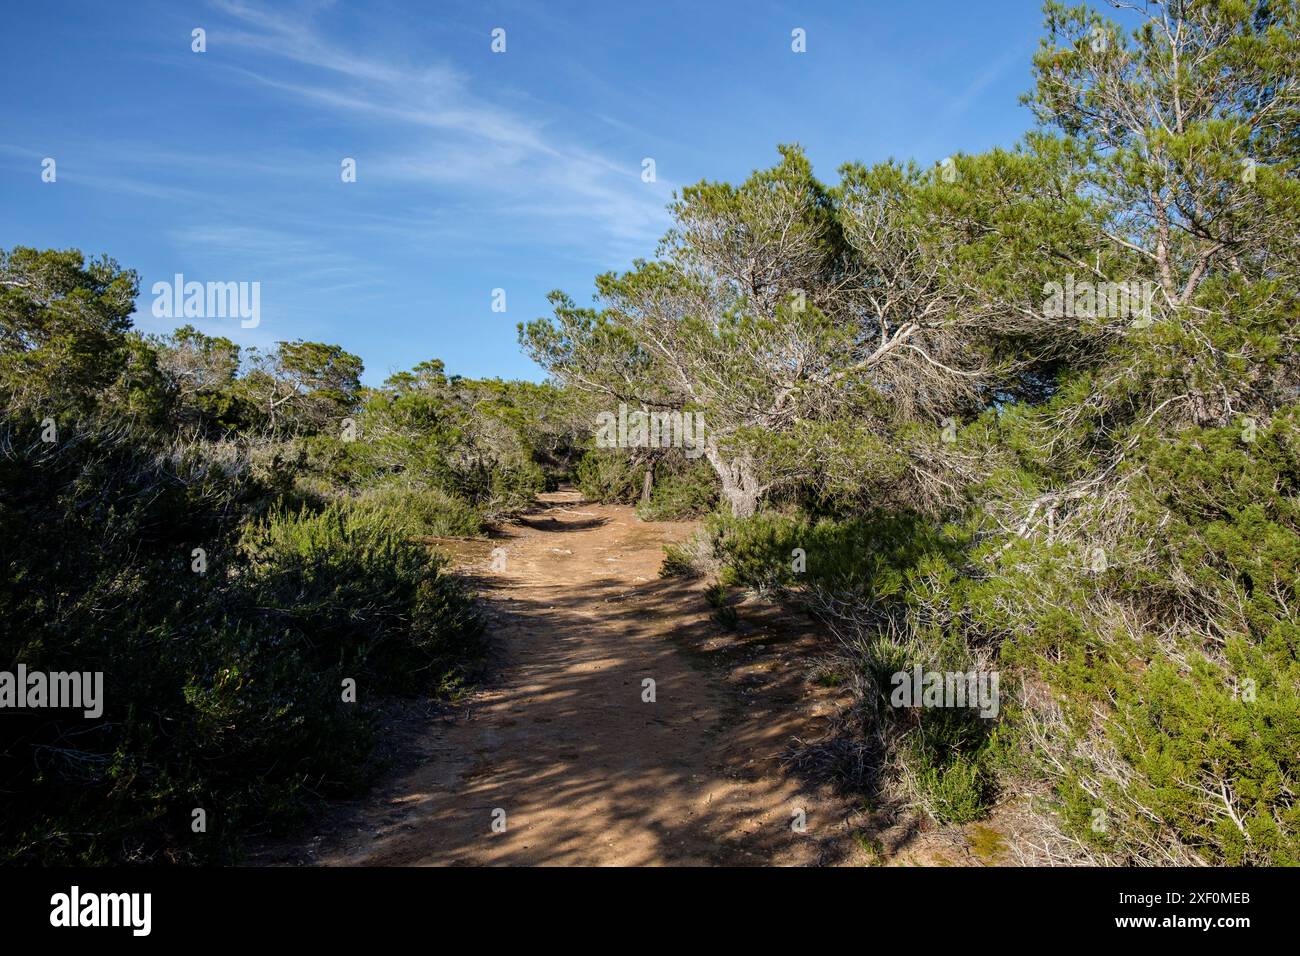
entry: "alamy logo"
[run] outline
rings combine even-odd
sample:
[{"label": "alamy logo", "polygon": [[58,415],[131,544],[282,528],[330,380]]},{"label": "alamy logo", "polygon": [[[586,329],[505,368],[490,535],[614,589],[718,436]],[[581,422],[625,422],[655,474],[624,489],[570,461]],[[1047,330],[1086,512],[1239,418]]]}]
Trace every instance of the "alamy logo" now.
[{"label": "alamy logo", "polygon": [[19,709],[39,708],[60,709],[82,709],[85,718],[94,719],[100,717],[103,711],[103,672],[55,672],[29,671],[25,664],[19,663],[16,672],[0,671],[0,709],[10,708]]},{"label": "alamy logo", "polygon": [[73,885],[68,893],[56,893],[51,898],[50,925],[56,927],[131,927],[135,937],[148,936],[151,931],[151,893],[82,893],[77,885]]},{"label": "alamy logo", "polygon": [[239,318],[242,329],[256,328],[260,323],[260,282],[211,282],[185,281],[183,274],[177,273],[172,282],[163,281],[155,282],[151,289],[154,299],[151,312],[155,318]]},{"label": "alamy logo", "polygon": [[634,410],[629,412],[626,403],[619,403],[617,416],[612,412],[601,412],[597,416],[596,446],[602,448],[683,448],[687,458],[696,459],[704,452],[704,412],[656,411]]},{"label": "alamy logo", "polygon": [[1049,318],[1071,317],[1076,318],[1101,318],[1134,319],[1136,324],[1150,324],[1152,305],[1157,287],[1153,281],[1097,282],[1077,281],[1072,273],[1066,275],[1064,283],[1048,282],[1043,285],[1044,313]]},{"label": "alamy logo", "polygon": [[982,718],[995,718],[999,711],[999,671],[942,672],[936,671],[924,671],[918,664],[911,672],[901,671],[894,673],[891,678],[893,689],[890,700],[893,707],[977,707]]}]

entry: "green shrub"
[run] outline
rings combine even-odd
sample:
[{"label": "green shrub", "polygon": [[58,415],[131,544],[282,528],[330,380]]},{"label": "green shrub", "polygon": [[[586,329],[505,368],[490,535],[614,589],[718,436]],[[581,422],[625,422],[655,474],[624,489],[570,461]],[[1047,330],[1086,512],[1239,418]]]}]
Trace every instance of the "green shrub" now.
[{"label": "green shrub", "polygon": [[719,483],[710,465],[701,459],[687,464],[679,470],[660,469],[653,486],[649,501],[639,503],[636,509],[638,516],[647,521],[663,521],[690,518],[712,511],[717,505],[719,497]]},{"label": "green shrub", "polygon": [[922,516],[906,513],[882,513],[842,520],[812,519],[791,515],[763,513],[742,521],[724,515],[710,519],[709,528],[717,553],[725,565],[724,580],[760,590],[809,584],[861,596],[863,600],[878,601],[903,597],[908,574],[921,566],[924,559],[959,554],[962,538],[956,529],[939,526]]},{"label": "green shrub", "polygon": [[[1068,830],[1115,861],[1134,860],[1167,850],[1215,864],[1300,865],[1300,803],[1294,798],[1300,775],[1300,634],[1293,610],[1300,602],[1300,464],[1294,407],[1287,407],[1246,443],[1240,427],[1196,428],[1142,446],[1129,465],[1142,479],[1131,486],[1132,519],[1114,550],[1149,548],[1145,558],[1111,569],[1099,586],[1079,587],[1080,571],[1057,570],[1051,576],[1077,583],[1072,590],[1054,586],[1072,617],[1064,628],[1061,612],[1024,614],[1006,656],[1049,681],[1065,717],[1045,740],[1047,759],[1078,752],[1084,739],[1101,740],[1072,761],[1069,773],[1056,775],[1060,815]],[[980,586],[980,606],[1007,600],[1015,584],[996,577]],[[1147,627],[1115,627],[1115,608],[1126,606]],[[1095,810],[1104,811],[1108,825],[1100,836],[1091,826]],[[1043,561],[1041,552],[1029,551],[1018,560]],[[1127,769],[1122,780],[1110,768],[1115,761]]]},{"label": "green shrub", "polygon": [[434,487],[418,488],[401,485],[385,485],[366,490],[357,500],[357,509],[386,516],[397,524],[402,532],[411,537],[473,537],[484,531],[484,519],[469,503]]},{"label": "green shrub", "polygon": [[605,503],[629,503],[636,500],[642,490],[645,467],[637,463],[626,451],[617,449],[593,449],[584,454],[576,466],[574,479],[576,485],[585,497],[593,501]]},{"label": "green shrub", "polygon": [[700,576],[703,571],[697,566],[698,556],[690,543],[684,544],[671,543],[664,546],[664,558],[659,571],[659,576],[664,578],[675,577],[691,578]]},{"label": "green shrub", "polygon": [[443,557],[406,537],[402,519],[378,510],[337,503],[318,514],[280,515],[245,529],[239,548],[248,561],[238,580],[259,608],[274,613],[277,619],[309,636],[322,664],[336,665],[373,678],[383,687],[407,691],[445,691],[460,683],[460,665],[474,649],[478,626],[463,585],[442,573]]},{"label": "green shrub", "polygon": [[487,494],[472,500],[476,502],[479,509],[490,519],[497,519],[517,513],[530,505],[538,494],[546,490],[547,480],[541,466],[529,461],[517,460],[495,464],[490,471]]},{"label": "green shrub", "polygon": [[[190,862],[232,859],[247,828],[292,821],[328,794],[353,790],[368,773],[372,704],[388,692],[454,693],[477,654],[477,625],[468,600],[431,555],[382,517],[339,505],[319,515],[277,513],[246,527],[244,516],[275,495],[235,449],[201,444],[157,448],[151,435],[88,420],[53,446],[40,442],[32,427],[5,419],[0,436],[10,453],[0,458],[0,532],[6,539],[0,588],[0,658],[35,670],[103,672],[105,712],[95,721],[67,711],[20,711],[7,717],[0,752],[0,859],[18,863]],[[360,705],[342,701],[342,679],[357,680]],[[191,810],[206,808],[208,832],[192,833]],[[194,548],[203,548],[206,568],[196,572]]]},{"label": "green shrub", "polygon": [[919,750],[914,756],[914,771],[923,804],[931,815],[941,823],[967,823],[986,816],[991,800],[991,786],[987,772],[977,761],[961,753],[948,762],[934,762],[934,754]]}]

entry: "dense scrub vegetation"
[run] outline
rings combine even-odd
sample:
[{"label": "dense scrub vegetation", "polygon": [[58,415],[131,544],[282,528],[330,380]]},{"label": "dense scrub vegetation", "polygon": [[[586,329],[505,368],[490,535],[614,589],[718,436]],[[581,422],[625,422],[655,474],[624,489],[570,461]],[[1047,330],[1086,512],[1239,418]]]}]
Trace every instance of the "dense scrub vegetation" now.
[{"label": "dense scrub vegetation", "polygon": [[[708,422],[706,453],[726,506],[698,543],[668,550],[665,573],[718,573],[720,582],[778,594],[811,609],[843,643],[841,670],[857,691],[856,735],[829,768],[896,808],[917,807],[943,823],[973,820],[1013,794],[1031,797],[1017,849],[1030,862],[1300,865],[1300,269],[1300,14],[1293,0],[1167,0],[1110,21],[1094,10],[1050,2],[1028,103],[1041,124],[1014,149],[951,157],[931,170],[901,162],[843,166],[838,184],[822,184],[797,146],[740,185],[706,182],[684,190],[659,258],[598,279],[599,305],[582,309],[557,292],[554,317],[524,327],[521,342],[560,382],[647,407],[701,411]],[[896,705],[890,676],[913,669],[1000,673],[1001,705],[994,721],[966,709]],[[617,485],[617,469],[602,464],[589,481]]]},{"label": "dense scrub vegetation", "polygon": [[[80,253],[16,249],[0,253],[0,533],[5,541],[0,589],[0,670],[103,672],[103,715],[90,721],[77,711],[29,709],[6,714],[0,750],[0,859],[12,862],[206,861],[233,858],[242,833],[295,819],[323,796],[355,787],[371,772],[371,737],[377,706],[390,694],[455,697],[475,675],[481,627],[465,589],[423,539],[478,534],[572,468],[580,449],[562,394],[549,386],[448,378],[439,362],[426,362],[373,390],[360,387],[361,361],[334,345],[284,342],[270,354],[245,354],[232,342],[185,327],[164,338],[146,339],[130,329],[138,279],[106,258],[87,263]],[[204,810],[206,827],[196,832],[194,810]]]}]

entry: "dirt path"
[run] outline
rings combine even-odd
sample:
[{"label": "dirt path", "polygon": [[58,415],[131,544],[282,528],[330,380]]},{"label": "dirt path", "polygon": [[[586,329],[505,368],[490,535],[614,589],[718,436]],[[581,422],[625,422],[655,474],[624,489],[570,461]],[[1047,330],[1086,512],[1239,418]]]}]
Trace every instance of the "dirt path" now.
[{"label": "dirt path", "polygon": [[[689,537],[692,523],[640,523],[628,507],[585,504],[575,492],[543,495],[542,510],[511,526],[504,537],[488,544],[506,549],[505,570],[492,571],[484,554],[471,567],[483,590],[496,677],[455,715],[423,720],[408,769],[392,773],[363,801],[336,811],[326,833],[291,855],[292,861],[340,865],[607,864],[806,864],[843,862],[850,854],[853,806],[823,789],[805,788],[782,768],[779,757],[795,738],[816,739],[839,704],[836,692],[808,683],[806,666],[819,647],[808,622],[765,606],[741,609],[739,628],[728,630],[713,619],[700,582],[658,578],[663,543]],[[655,680],[655,702],[642,701],[644,679]],[[806,833],[791,829],[796,809],[806,813]],[[493,833],[494,810],[505,811],[506,831]]]}]

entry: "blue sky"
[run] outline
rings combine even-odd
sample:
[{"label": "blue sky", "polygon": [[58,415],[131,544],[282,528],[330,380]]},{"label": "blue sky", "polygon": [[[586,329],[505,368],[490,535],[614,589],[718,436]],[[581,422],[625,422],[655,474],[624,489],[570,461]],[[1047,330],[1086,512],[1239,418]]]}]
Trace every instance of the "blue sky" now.
[{"label": "blue sky", "polygon": [[[1017,97],[1030,87],[1029,60],[1041,31],[1037,0],[806,2],[470,2],[256,3],[249,0],[203,2],[14,4],[0,36],[0,247],[31,245],[109,254],[142,276],[137,327],[161,333],[180,323],[152,317],[150,285],[180,272],[189,280],[261,282],[261,324],[244,330],[236,319],[195,320],[201,330],[262,348],[295,337],[337,343],[364,358],[369,385],[427,358],[442,358],[452,373],[540,379],[540,372],[517,348],[515,324],[548,313],[545,294],[556,287],[589,302],[595,275],[653,254],[673,190],[703,179],[735,181],[776,160],[776,143],[800,142],[826,181],[843,161],[910,157],[930,164],[953,152],[1013,144],[1033,121]],[[341,182],[342,158],[356,158],[357,182]],[[207,53],[191,52],[193,28],[206,29]],[[806,30],[807,53],[791,52],[791,30]],[[57,160],[57,182],[40,180],[45,156]],[[492,29],[506,30],[506,53],[490,51]],[[506,313],[491,311],[494,288],[506,290]],[[657,182],[641,181],[645,157],[655,159]]]}]

